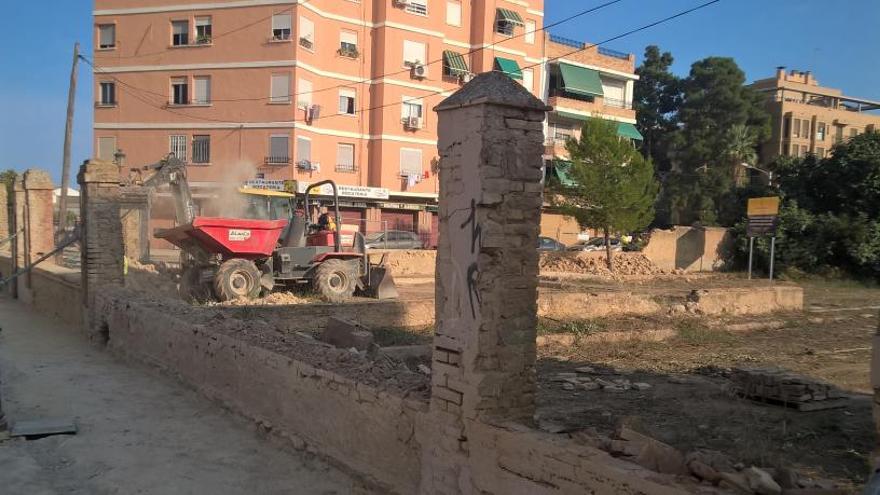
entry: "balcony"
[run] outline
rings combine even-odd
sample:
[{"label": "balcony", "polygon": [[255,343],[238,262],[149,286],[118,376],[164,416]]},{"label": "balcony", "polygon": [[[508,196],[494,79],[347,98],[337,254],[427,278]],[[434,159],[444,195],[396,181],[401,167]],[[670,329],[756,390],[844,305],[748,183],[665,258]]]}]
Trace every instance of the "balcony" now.
[{"label": "balcony", "polygon": [[548,104],[555,109],[562,109],[575,110],[592,114],[597,114],[610,115],[630,119],[635,119],[635,112],[632,108],[632,102],[610,98],[596,97],[589,101],[585,98],[572,95],[559,91],[550,90]]},{"label": "balcony", "polygon": [[289,156],[266,156],[264,160],[264,165],[269,166],[285,166],[290,165],[291,161]]}]

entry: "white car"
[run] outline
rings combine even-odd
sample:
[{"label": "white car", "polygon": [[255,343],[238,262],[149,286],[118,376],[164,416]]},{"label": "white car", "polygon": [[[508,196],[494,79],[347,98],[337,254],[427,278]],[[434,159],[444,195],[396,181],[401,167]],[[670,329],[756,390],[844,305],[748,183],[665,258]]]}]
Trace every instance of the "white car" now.
[{"label": "white car", "polygon": [[[605,250],[605,241],[603,237],[599,237],[586,241],[580,241],[568,247],[566,251],[579,251],[583,252],[594,251],[601,251]],[[612,251],[618,251],[622,249],[622,245],[620,239],[615,237],[609,239]]]}]

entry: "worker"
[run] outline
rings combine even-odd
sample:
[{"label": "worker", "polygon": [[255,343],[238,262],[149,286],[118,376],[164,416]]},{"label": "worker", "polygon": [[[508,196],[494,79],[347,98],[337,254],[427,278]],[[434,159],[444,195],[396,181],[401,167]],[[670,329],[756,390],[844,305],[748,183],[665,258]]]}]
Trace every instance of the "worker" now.
[{"label": "worker", "polygon": [[318,219],[318,226],[319,230],[334,231],[336,230],[336,224],[334,219],[329,215],[327,207],[322,207],[320,211],[321,213]]}]

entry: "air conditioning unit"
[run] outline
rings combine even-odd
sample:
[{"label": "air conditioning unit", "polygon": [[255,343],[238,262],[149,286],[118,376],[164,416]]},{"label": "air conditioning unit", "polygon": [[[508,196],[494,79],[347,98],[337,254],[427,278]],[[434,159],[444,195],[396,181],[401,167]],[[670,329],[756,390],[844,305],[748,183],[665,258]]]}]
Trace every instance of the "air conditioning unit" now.
[{"label": "air conditioning unit", "polygon": [[411,77],[417,79],[424,79],[427,75],[427,68],[424,64],[418,63],[413,63],[411,66]]},{"label": "air conditioning unit", "polygon": [[405,117],[403,120],[404,127],[408,129],[422,129],[422,119],[419,117]]},{"label": "air conditioning unit", "polygon": [[462,83],[466,83],[471,81],[474,77],[473,73],[467,72],[469,73],[464,73],[460,75],[460,79]]},{"label": "air conditioning unit", "polygon": [[320,171],[320,164],[309,160],[301,160],[296,162],[296,167],[302,170],[316,172]]},{"label": "air conditioning unit", "polygon": [[314,120],[319,118],[321,109],[320,105],[313,104],[308,106],[305,110],[306,114],[306,121],[310,123]]}]

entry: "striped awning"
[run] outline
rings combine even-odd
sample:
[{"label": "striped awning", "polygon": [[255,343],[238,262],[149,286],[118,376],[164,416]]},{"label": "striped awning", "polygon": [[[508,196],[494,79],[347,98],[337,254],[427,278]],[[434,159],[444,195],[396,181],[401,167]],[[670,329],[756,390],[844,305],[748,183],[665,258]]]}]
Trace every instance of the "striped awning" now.
[{"label": "striped awning", "polygon": [[504,21],[520,26],[524,26],[524,22],[521,16],[516,12],[508,9],[502,8],[496,8],[496,18],[499,20]]},{"label": "striped awning", "polygon": [[572,93],[584,96],[603,96],[603,87],[598,72],[594,70],[576,66],[560,62],[559,66],[564,88],[566,92]]},{"label": "striped awning", "polygon": [[518,64],[515,60],[499,57],[495,57],[494,69],[503,73],[514,79],[523,79],[522,72]]},{"label": "striped awning", "polygon": [[465,74],[469,73],[468,67],[463,55],[456,52],[447,50],[443,52],[444,65],[448,68],[450,74]]}]

